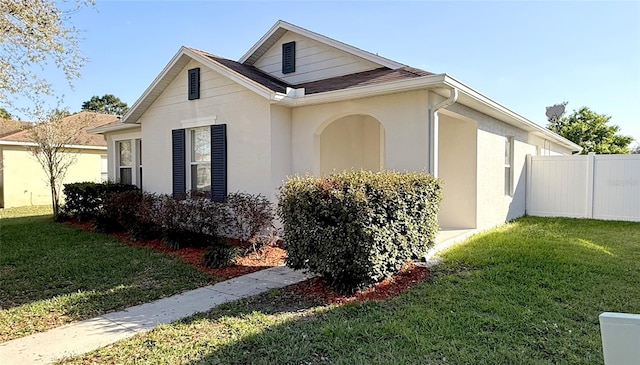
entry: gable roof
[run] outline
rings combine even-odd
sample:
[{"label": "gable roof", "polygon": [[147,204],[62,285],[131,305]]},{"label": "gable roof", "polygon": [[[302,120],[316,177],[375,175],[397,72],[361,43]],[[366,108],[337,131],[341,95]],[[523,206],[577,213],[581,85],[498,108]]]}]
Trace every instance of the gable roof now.
[{"label": "gable roof", "polygon": [[[293,106],[309,105],[421,89],[430,89],[441,95],[454,88],[460,90],[459,102],[468,106],[480,107],[485,113],[523,129],[550,138],[575,151],[580,151],[580,146],[523,117],[446,74],[435,74],[399,63],[343,43],[280,20],[237,62],[194,48],[182,47],[124,116],[121,123],[93,129],[92,132],[101,133],[128,128],[125,124],[131,125],[137,121],[190,61],[194,60],[273,102]],[[285,34],[290,31],[297,33],[380,65],[380,68],[326,79],[297,84],[291,84],[270,75],[252,65]]]},{"label": "gable roof", "polygon": [[[117,120],[117,116],[106,114],[102,114],[90,112],[80,112],[62,119],[61,122],[74,127],[79,127],[80,132],[76,138],[74,146],[97,146],[102,147],[106,146],[106,142],[102,136],[94,134],[88,132],[89,129]],[[0,145],[3,142],[10,142],[7,144],[30,144],[34,143],[30,133],[30,128],[0,137]],[[38,128],[37,123],[31,128]]]},{"label": "gable roof", "polygon": [[252,66],[249,66],[193,48],[182,46],[170,61],[123,117],[123,123],[135,123],[146,110],[163,92],[190,60],[194,60],[266,98],[275,100],[277,94],[283,94],[290,85],[263,72]]},{"label": "gable roof", "polygon": [[[182,46],[173,58],[123,117],[122,122],[126,124],[136,122],[153,102],[157,99],[189,61],[193,59],[270,100],[284,100],[290,89],[309,88],[311,94],[352,87],[382,83],[410,78],[433,75],[426,71],[398,64],[392,64],[401,67],[394,69],[385,66],[378,69],[312,82],[299,84],[290,84],[266,73],[251,65],[235,61],[194,48]],[[103,132],[110,130],[106,128]]]},{"label": "gable roof", "polygon": [[289,23],[279,19],[274,26],[255,44],[249,50],[239,61],[240,63],[251,66],[263,55],[288,31],[293,32],[343,51],[360,57],[374,63],[378,64],[382,67],[393,69],[404,67],[405,65],[344,43],[295,25]]}]

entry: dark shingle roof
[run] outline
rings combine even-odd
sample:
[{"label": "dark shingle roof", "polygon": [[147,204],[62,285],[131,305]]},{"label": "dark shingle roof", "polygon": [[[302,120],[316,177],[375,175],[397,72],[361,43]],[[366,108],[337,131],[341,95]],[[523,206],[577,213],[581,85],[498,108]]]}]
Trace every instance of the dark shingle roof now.
[{"label": "dark shingle roof", "polygon": [[278,79],[254,67],[208,53],[194,48],[189,48],[193,51],[209,59],[234,72],[252,80],[257,83],[273,91],[281,93],[286,93],[287,87],[296,88],[305,88],[305,94],[307,95],[362,86],[377,84],[432,75],[434,74],[420,69],[407,66],[397,69],[392,69],[383,67],[372,70],[321,80],[293,85]]},{"label": "dark shingle roof", "polygon": [[299,84],[295,87],[300,88],[305,88],[305,94],[307,95],[331,91],[346,89],[354,87],[378,84],[395,81],[419,77],[433,75],[432,73],[411,67],[406,66],[399,69],[380,68],[371,70],[332,78]]},{"label": "dark shingle roof", "polygon": [[252,66],[247,65],[199,50],[198,49],[190,48],[193,51],[209,59],[234,72],[252,80],[261,85],[273,91],[281,93],[286,93],[287,87],[292,87],[291,85],[267,74]]}]

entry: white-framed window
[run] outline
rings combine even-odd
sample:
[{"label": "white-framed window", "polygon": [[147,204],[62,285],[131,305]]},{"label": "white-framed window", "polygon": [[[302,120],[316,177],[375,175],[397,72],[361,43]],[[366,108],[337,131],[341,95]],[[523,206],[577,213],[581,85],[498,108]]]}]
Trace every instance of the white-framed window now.
[{"label": "white-framed window", "polygon": [[100,156],[101,160],[101,174],[100,181],[104,183],[108,181],[108,160],[107,155],[102,155]]},{"label": "white-framed window", "polygon": [[133,168],[132,147],[131,140],[123,140],[116,143],[117,147],[117,178],[118,182],[125,184],[132,184],[133,182],[132,172]]},{"label": "white-framed window", "polygon": [[136,159],[137,169],[138,171],[136,184],[138,188],[142,189],[142,141],[141,139],[137,139],[135,140],[136,148]]},{"label": "white-framed window", "polygon": [[203,127],[188,129],[187,146],[187,152],[189,157],[187,161],[187,181],[188,185],[192,191],[206,191],[211,190],[211,134],[210,127]]},{"label": "white-framed window", "polygon": [[504,152],[504,194],[509,196],[513,195],[513,145],[513,137],[509,137],[505,137]]}]

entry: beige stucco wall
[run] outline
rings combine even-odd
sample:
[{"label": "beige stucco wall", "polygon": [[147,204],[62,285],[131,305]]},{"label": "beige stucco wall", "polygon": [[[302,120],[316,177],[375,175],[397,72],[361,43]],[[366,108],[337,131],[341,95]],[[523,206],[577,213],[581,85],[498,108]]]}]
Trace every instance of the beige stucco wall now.
[{"label": "beige stucco wall", "polygon": [[[343,169],[364,167],[374,170],[381,168],[399,171],[427,171],[429,158],[429,102],[435,103],[443,99],[422,90],[317,105],[294,107],[277,105],[192,60],[140,118],[141,130],[108,133],[110,177],[115,175],[115,142],[120,139],[143,138],[143,190],[169,194],[172,189],[171,130],[227,123],[228,163],[228,190],[263,194],[274,201],[277,189],[288,175],[309,173],[318,176],[334,168]],[[570,153],[567,149],[526,131],[457,103],[442,111],[440,118],[439,161],[441,176],[445,181],[445,200],[440,218],[442,226],[488,228],[525,214],[525,154]],[[513,195],[505,194],[504,167],[504,136],[513,137]],[[187,69],[201,67],[201,99],[187,101]]]},{"label": "beige stucco wall", "polygon": [[[263,194],[269,197],[273,195],[271,162],[272,142],[270,127],[271,110],[269,102],[260,96],[197,62],[191,61],[170,84],[139,120],[141,127],[143,166],[143,189],[160,193],[172,193],[172,165],[171,130],[227,123],[227,146],[228,188],[229,192],[244,191]],[[200,67],[200,100],[187,100],[187,70],[195,67]],[[283,127],[286,130],[286,120]]]},{"label": "beige stucco wall", "polygon": [[271,157],[269,162],[271,169],[271,196],[267,195],[272,201],[276,201],[277,193],[278,188],[282,185],[287,176],[291,174],[292,164],[292,158],[293,154],[291,141],[292,129],[292,109],[285,107],[273,105],[271,107],[271,124],[270,129]]},{"label": "beige stucco wall", "polygon": [[381,153],[384,149],[381,139],[384,135],[381,124],[371,116],[357,115],[351,115],[339,119],[328,125],[321,134],[320,141],[321,174],[326,175],[333,172],[340,172],[346,170],[358,170],[363,169],[373,171],[378,171],[383,168],[381,158]]},{"label": "beige stucco wall", "polygon": [[[31,153],[23,146],[5,146],[0,146],[2,150],[3,165],[2,172],[2,187],[5,208],[21,206],[38,205],[46,205],[51,204],[51,196],[48,181],[42,167]],[[70,166],[62,183],[82,182],[87,181],[100,182],[101,174],[101,156],[106,155],[107,150],[75,150],[71,154],[72,158],[76,158],[75,163]]]},{"label": "beige stucco wall", "polygon": [[292,138],[292,172],[300,174],[309,173],[316,175],[321,175],[321,134],[331,123],[341,118],[352,115],[365,115],[375,119],[381,124],[384,131],[384,142],[385,158],[382,164],[386,169],[401,171],[423,171],[427,169],[428,153],[427,137],[428,129],[427,91],[414,91],[327,104],[301,107],[293,109]]},{"label": "beige stucco wall", "polygon": [[443,182],[443,198],[438,218],[441,227],[452,228],[476,228],[477,197],[477,123],[471,120],[458,118],[445,114],[445,111],[441,111],[439,117],[439,176]]},{"label": "beige stucco wall", "polygon": [[[476,121],[478,125],[477,142],[477,228],[484,229],[498,225],[504,222],[521,216],[525,214],[526,182],[526,154],[536,155],[543,152],[547,149],[558,154],[570,154],[569,150],[526,131],[500,121],[487,115],[459,104],[455,104],[446,109],[452,112]],[[506,136],[513,137],[513,163],[512,167],[513,181],[513,195],[505,195],[504,140]]]}]

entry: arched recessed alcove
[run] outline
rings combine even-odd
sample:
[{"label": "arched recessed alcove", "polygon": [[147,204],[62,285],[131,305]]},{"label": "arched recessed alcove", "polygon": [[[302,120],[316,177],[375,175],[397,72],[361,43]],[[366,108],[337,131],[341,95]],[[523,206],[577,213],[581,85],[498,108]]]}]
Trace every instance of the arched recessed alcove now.
[{"label": "arched recessed alcove", "polygon": [[330,123],[320,132],[320,175],[325,175],[346,170],[362,170],[379,171],[384,168],[384,144],[385,134],[383,125],[372,116],[359,114],[341,117]]}]

